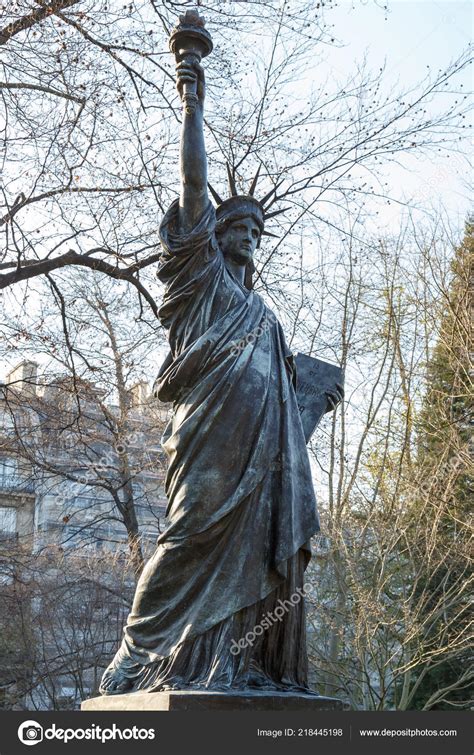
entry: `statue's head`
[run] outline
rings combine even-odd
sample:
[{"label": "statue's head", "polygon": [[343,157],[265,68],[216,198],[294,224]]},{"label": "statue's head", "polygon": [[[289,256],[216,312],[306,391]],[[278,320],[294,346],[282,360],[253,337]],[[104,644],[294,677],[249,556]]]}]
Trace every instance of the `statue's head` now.
[{"label": "statue's head", "polygon": [[248,288],[252,288],[252,275],[254,271],[253,256],[255,249],[259,246],[262,235],[274,235],[264,230],[265,220],[278,214],[284,210],[268,213],[265,203],[271,200],[271,204],[275,201],[277,185],[260,201],[255,198],[254,193],[258,178],[260,169],[256,173],[249,190],[249,194],[238,194],[233,172],[227,164],[227,169],[231,194],[228,199],[222,200],[210,184],[207,184],[217,205],[216,212],[216,234],[223,254],[237,264],[246,266],[245,284]]},{"label": "statue's head", "polygon": [[255,250],[259,245],[264,226],[264,216],[263,209],[258,201],[251,196],[237,195],[226,200],[217,207],[216,214],[216,234],[222,251],[225,257],[230,257],[236,264],[243,265],[251,264]]}]

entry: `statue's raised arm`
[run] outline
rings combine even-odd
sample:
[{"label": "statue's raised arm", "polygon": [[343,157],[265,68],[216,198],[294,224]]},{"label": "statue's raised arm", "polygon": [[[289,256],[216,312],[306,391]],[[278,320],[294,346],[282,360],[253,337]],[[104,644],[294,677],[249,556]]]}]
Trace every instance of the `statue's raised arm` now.
[{"label": "statue's raised arm", "polygon": [[176,57],[177,87],[183,103],[183,116],[180,145],[180,184],[179,223],[181,232],[185,233],[191,230],[208,205],[207,178],[207,164],[203,128],[203,118],[205,91],[204,73],[200,60],[212,50],[212,40],[204,25],[204,20],[194,11],[187,11],[180,19],[180,23],[171,36],[170,46]]}]

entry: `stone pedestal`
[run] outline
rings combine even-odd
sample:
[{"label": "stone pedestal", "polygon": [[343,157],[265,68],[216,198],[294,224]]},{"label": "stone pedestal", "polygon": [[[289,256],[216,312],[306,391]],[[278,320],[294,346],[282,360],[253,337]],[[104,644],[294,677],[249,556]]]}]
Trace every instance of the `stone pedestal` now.
[{"label": "stone pedestal", "polygon": [[98,697],[85,700],[81,705],[82,711],[305,711],[310,712],[343,710],[343,703],[338,699],[314,695],[282,692],[224,692],[202,691],[185,691],[153,692],[142,692]]}]

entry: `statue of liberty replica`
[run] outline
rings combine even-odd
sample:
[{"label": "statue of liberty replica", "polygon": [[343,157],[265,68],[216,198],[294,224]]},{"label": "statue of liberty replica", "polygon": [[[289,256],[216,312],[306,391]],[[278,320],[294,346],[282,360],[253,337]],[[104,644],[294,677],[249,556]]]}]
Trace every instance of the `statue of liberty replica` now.
[{"label": "statue of liberty replica", "polygon": [[[255,197],[256,179],[245,196],[238,194],[230,171],[231,196],[223,201],[211,189],[217,208],[209,200],[203,121],[205,81],[200,59],[212,50],[212,42],[201,18],[188,10],[169,41],[177,60],[177,87],[184,104],[180,150],[180,194],[167,211],[160,228],[162,251],[158,274],[166,289],[159,316],[168,334],[170,352],[155,383],[155,395],[164,402],[173,402],[173,416],[162,438],[169,465],[166,482],[168,524],[140,578],[120,648],[104,674],[100,689],[103,695],[140,691],[309,692],[303,590],[305,568],[310,558],[310,540],[319,527],[306,441],[295,388],[295,363],[278,320],[251,286],[254,254],[265,231],[267,197],[260,201]],[[341,389],[326,392],[327,410],[340,399]]]}]

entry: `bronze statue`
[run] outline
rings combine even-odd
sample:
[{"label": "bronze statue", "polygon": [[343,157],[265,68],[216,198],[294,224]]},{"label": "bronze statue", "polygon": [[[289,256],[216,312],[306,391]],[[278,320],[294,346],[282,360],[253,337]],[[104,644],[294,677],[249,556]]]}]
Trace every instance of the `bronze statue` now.
[{"label": "bronze statue", "polygon": [[[166,289],[159,316],[169,335],[170,353],[157,378],[155,392],[159,399],[174,403],[174,413],[162,440],[169,462],[166,484],[169,523],[141,576],[120,649],[101,680],[102,694],[142,690],[198,689],[217,690],[308,690],[303,589],[304,572],[310,557],[310,539],[318,530],[318,518],[304,433],[294,388],[295,366],[279,322],[258,294],[250,289],[254,253],[265,230],[265,202],[255,199],[255,180],[248,195],[237,195],[231,179],[233,195],[214,208],[209,199],[203,125],[205,82],[200,60],[213,46],[197,14],[185,14],[177,31],[188,32],[188,39],[171,37],[177,57],[177,87],[184,101],[180,154],[181,192],[162,220],[160,235],[163,249],[158,274]],[[340,389],[327,392],[329,409],[341,398]]]}]

